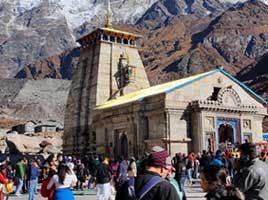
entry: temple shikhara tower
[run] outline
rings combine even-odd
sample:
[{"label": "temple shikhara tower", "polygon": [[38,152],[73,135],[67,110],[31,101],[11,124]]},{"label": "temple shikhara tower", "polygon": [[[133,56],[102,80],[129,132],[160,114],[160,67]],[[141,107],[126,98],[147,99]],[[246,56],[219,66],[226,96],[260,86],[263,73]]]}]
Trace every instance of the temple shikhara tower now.
[{"label": "temple shikhara tower", "polygon": [[73,152],[80,153],[90,151],[95,151],[97,146],[95,143],[97,135],[95,130],[92,125],[94,110],[98,106],[103,104],[109,100],[114,99],[118,97],[150,86],[144,67],[137,48],[137,40],[142,36],[132,33],[122,31],[112,28],[109,17],[105,27],[98,29],[78,40],[81,45],[81,54],[77,69],[73,75],[73,80],[67,104],[67,110],[65,118],[64,151],[69,153]]},{"label": "temple shikhara tower", "polygon": [[141,36],[136,34],[118,30],[112,27],[108,16],[106,26],[98,29],[78,40],[81,45],[81,55],[77,68],[73,75],[73,79],[67,103],[63,141],[63,149],[65,154],[81,154],[90,153],[103,154],[117,158],[121,157],[140,156],[154,145],[160,145],[167,149],[169,153],[194,151],[199,152],[203,150],[214,151],[219,148],[231,148],[234,144],[248,141],[262,143],[262,122],[267,113],[267,102],[242,83],[236,79],[222,68],[217,69],[201,74],[150,87],[144,67],[138,51],[137,41]]}]

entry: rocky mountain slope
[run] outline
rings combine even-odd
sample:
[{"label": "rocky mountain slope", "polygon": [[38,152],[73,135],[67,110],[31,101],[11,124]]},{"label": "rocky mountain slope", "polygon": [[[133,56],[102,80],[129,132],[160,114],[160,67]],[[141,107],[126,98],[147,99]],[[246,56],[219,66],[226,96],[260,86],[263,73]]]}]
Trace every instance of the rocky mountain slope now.
[{"label": "rocky mountain slope", "polygon": [[22,79],[26,78],[29,79],[42,79],[46,78],[63,79],[71,80],[72,76],[73,69],[75,68],[78,61],[79,55],[80,55],[79,48],[75,48],[71,50],[68,50],[58,55],[55,55],[35,62],[25,66],[16,74],[15,78]]},{"label": "rocky mountain slope", "polygon": [[39,80],[28,80],[6,79],[0,79],[1,90],[0,95],[0,114],[4,114],[10,116],[27,120],[32,120],[32,119],[44,121],[49,119],[51,120],[55,120],[58,122],[63,124],[65,108],[66,104],[67,97],[70,85],[70,81],[64,80],[47,79]]},{"label": "rocky mountain slope", "polygon": [[[84,32],[84,26],[78,27],[85,22],[91,21],[90,26],[85,29],[91,31],[93,27],[101,26],[104,23],[107,7],[106,1],[87,0],[80,0],[78,4],[77,1],[63,0],[58,1],[52,0],[5,0],[0,2],[0,78],[8,78],[15,77],[23,68],[28,66],[38,60],[44,60],[50,57],[55,60],[54,55],[60,54],[77,46],[74,35],[81,36]],[[155,0],[127,0],[123,1],[111,1],[113,16],[115,21],[126,22],[133,22],[142,15]],[[77,28],[77,31],[72,30]]]},{"label": "rocky mountain slope", "polygon": [[[265,53],[267,49],[266,19],[268,10],[266,4],[254,0],[244,4],[239,1],[222,0],[218,1],[202,0],[148,0],[144,1],[138,0],[127,0],[123,1],[111,1],[111,5],[114,21],[127,22],[136,22],[136,26],[145,35],[142,52],[143,60],[154,85],[158,80],[165,81],[209,69],[219,64],[225,66],[231,71],[235,73]],[[63,60],[79,56],[70,49],[77,46],[74,35],[79,38],[104,22],[107,4],[103,1],[83,0],[77,5],[72,1],[63,0],[53,1],[14,0],[0,2],[0,28],[0,72],[0,77],[5,78],[15,77],[22,78],[44,77],[63,78],[69,78],[75,62]],[[77,24],[77,28],[69,24]],[[159,55],[165,59],[158,59]]]},{"label": "rocky mountain slope", "polygon": [[14,8],[9,1],[1,2],[0,17],[0,21],[5,23],[0,25],[3,27],[0,30],[0,78],[11,78],[21,70],[25,66],[37,60],[61,53],[66,50],[76,46],[71,30],[69,29],[65,18],[57,12],[55,8],[43,3],[38,6],[17,16],[11,15]]},{"label": "rocky mountain slope", "polygon": [[[268,6],[258,1],[254,2],[248,2],[236,6],[229,9],[222,14],[215,18],[209,16],[198,20],[194,19],[190,16],[182,17],[178,19],[172,19],[168,24],[164,24],[158,28],[153,28],[153,31],[146,35],[144,41],[142,54],[150,76],[153,84],[158,82],[159,79],[165,81],[192,74],[208,70],[218,65],[223,65],[231,72],[235,74],[258,58],[264,55],[268,50],[267,40],[268,32]],[[151,28],[146,29],[151,31]]]},{"label": "rocky mountain slope", "polygon": [[268,67],[267,69],[268,61],[268,53],[265,54],[265,55],[260,58],[256,61],[252,63],[243,69],[243,70],[238,73],[237,77],[248,85],[254,90],[260,94],[265,98],[268,99]]},{"label": "rocky mountain slope", "polygon": [[162,27],[163,25],[167,25],[172,19],[180,17],[189,15],[196,18],[196,19],[204,17],[210,14],[216,15],[222,12],[234,4],[230,4],[232,3],[222,1],[222,2],[218,1],[214,1],[206,0],[203,1],[197,0],[188,1],[184,0],[159,0],[152,6],[146,12],[137,22],[137,24],[143,24],[146,28],[155,29]]}]

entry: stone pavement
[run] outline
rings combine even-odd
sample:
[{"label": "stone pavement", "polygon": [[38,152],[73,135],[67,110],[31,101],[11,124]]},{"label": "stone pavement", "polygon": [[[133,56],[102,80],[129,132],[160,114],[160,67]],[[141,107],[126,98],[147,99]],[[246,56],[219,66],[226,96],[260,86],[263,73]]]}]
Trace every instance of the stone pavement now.
[{"label": "stone pavement", "polygon": [[201,189],[200,184],[194,184],[196,185],[186,186],[185,187],[186,192],[187,200],[205,200],[204,195],[206,194],[202,191],[202,187]]},{"label": "stone pavement", "polygon": [[[185,187],[187,195],[187,200],[205,200],[204,195],[201,188],[200,189],[200,184],[197,183],[197,184],[189,186],[190,185],[186,185]],[[96,192],[93,190],[85,190],[83,191],[75,191],[75,199],[78,200],[96,200]],[[11,195],[9,199],[12,200],[28,200],[28,196],[29,195],[25,194],[18,197],[17,196],[13,196]],[[47,198],[44,198],[39,195],[37,197],[36,195],[36,200],[43,200]]]}]

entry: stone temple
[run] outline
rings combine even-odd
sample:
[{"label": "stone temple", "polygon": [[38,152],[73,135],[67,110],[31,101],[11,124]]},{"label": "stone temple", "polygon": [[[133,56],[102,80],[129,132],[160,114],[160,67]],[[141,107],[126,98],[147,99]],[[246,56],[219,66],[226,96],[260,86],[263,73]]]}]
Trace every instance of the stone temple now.
[{"label": "stone temple", "polygon": [[81,154],[90,153],[103,154],[117,158],[120,157],[141,156],[154,145],[160,145],[167,149],[172,156],[176,152],[183,152],[208,150],[213,151],[222,147],[227,147],[231,148],[233,144],[241,143],[245,141],[256,142],[262,142],[262,122],[267,113],[267,102],[242,83],[236,79],[222,68],[218,68],[208,72],[154,86],[150,86],[143,64],[138,52],[137,41],[141,36],[136,34],[121,31],[108,26],[98,29],[78,40],[81,45],[81,55],[77,68],[73,75],[73,80],[68,99],[65,120],[65,127],[63,139],[63,148],[65,154]]}]

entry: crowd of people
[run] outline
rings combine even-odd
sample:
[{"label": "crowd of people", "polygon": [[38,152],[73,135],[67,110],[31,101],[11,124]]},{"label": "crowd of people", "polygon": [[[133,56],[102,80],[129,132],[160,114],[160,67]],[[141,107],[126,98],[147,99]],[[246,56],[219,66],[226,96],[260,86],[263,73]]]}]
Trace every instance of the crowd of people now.
[{"label": "crowd of people", "polygon": [[[152,147],[152,150],[141,159],[136,159],[134,156],[129,159],[121,158],[114,160],[100,156],[94,155],[90,156],[86,155],[82,158],[67,156],[60,154],[56,156],[51,154],[46,160],[19,158],[15,164],[8,160],[4,161],[0,166],[0,183],[1,199],[8,199],[14,185],[14,195],[18,196],[24,193],[28,193],[28,200],[34,200],[36,195],[40,192],[42,196],[50,200],[74,200],[74,196],[72,190],[77,190],[96,189],[98,199],[103,200],[109,200],[115,195],[115,200],[130,200],[134,199],[151,200],[184,200],[188,198],[184,188],[185,183],[192,185],[201,183],[201,187],[206,194],[206,199],[211,200],[252,200],[256,199],[264,200],[268,200],[268,160],[267,153],[263,151],[258,156],[255,144],[245,143],[232,151],[228,150],[217,150],[215,153],[203,151],[202,153],[190,153],[187,155],[183,153],[177,153],[172,159],[166,150],[159,146]],[[37,186],[40,182],[41,187],[39,191]]]}]

